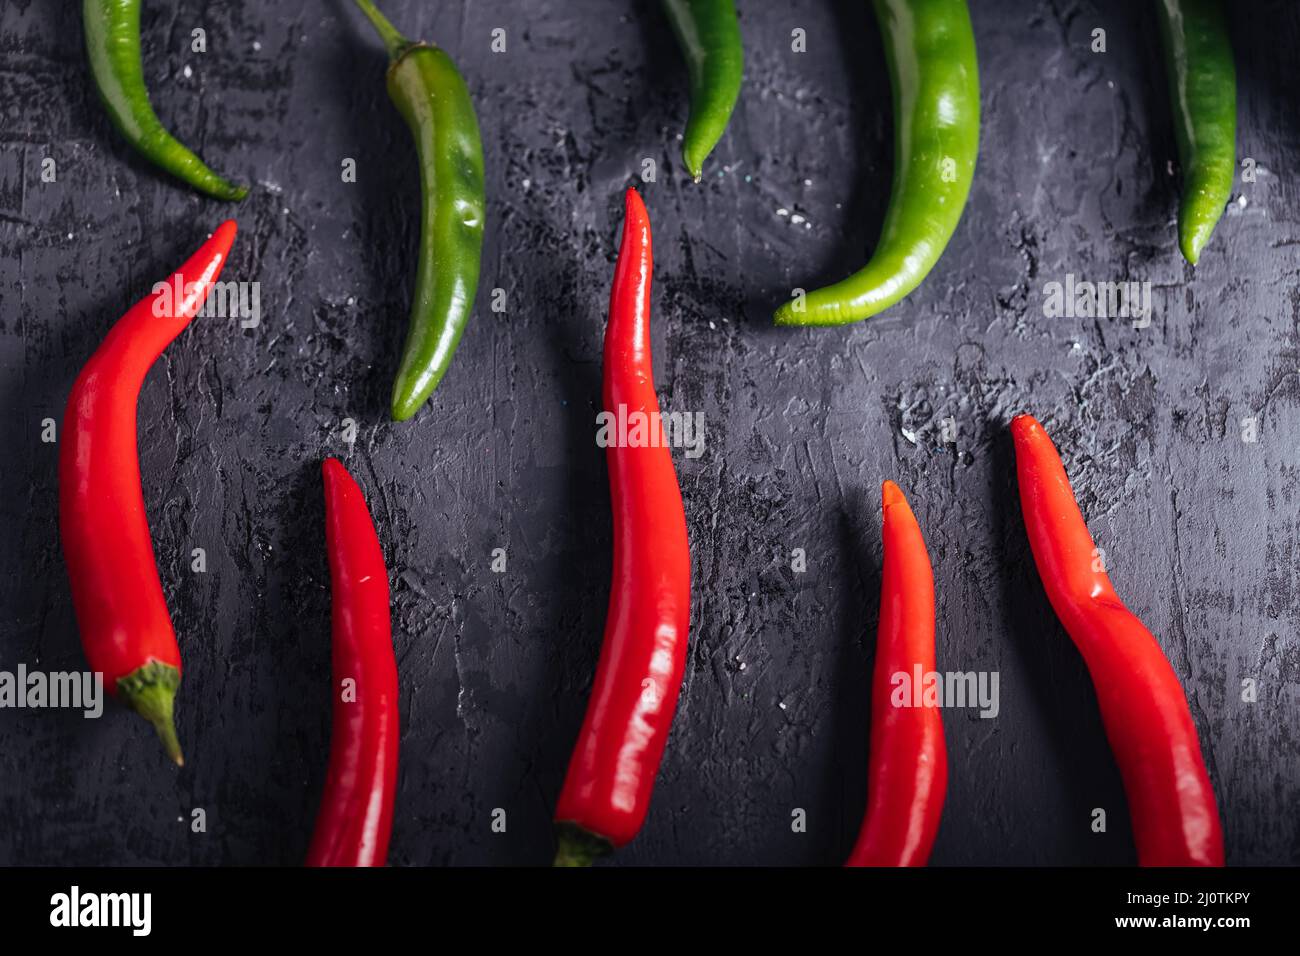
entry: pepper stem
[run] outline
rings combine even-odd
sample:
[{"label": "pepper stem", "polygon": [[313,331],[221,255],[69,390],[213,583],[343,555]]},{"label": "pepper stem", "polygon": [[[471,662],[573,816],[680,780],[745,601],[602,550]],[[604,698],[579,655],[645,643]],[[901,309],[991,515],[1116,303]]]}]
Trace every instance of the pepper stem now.
[{"label": "pepper stem", "polygon": [[355,0],[356,4],[371,22],[383,41],[391,59],[396,60],[407,47],[411,46],[411,42],[392,25],[371,0]]},{"label": "pepper stem", "polygon": [[119,679],[117,683],[118,694],[126,705],[130,707],[151,723],[157,732],[166,753],[179,766],[183,766],[184,761],[174,722],[174,699],[180,678],[179,670],[175,667],[155,660]]},{"label": "pepper stem", "polygon": [[613,846],[608,840],[572,823],[556,823],[557,852],[553,863],[553,867],[589,867],[599,858],[612,852]]}]

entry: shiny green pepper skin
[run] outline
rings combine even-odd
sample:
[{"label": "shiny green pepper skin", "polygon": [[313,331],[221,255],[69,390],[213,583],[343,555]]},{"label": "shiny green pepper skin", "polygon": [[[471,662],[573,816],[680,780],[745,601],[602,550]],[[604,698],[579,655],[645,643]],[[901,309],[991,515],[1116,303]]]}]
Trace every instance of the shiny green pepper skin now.
[{"label": "shiny green pepper skin", "polygon": [[450,364],[473,307],[478,282],[486,206],[482,149],[477,119],[468,89],[450,57],[443,50],[425,43],[408,41],[369,0],[354,0],[386,44],[390,60],[387,76],[387,92],[415,138],[421,173],[421,231],[417,272],[408,334],[391,396],[391,415],[396,422],[413,417],[442,380]]},{"label": "shiny green pepper skin", "polygon": [[683,138],[682,158],[696,183],[702,179],[704,162],[725,132],[739,94],[743,71],[743,49],[734,0],[664,0],[664,6],[687,63],[690,83],[690,114]]},{"label": "shiny green pepper skin", "polygon": [[409,330],[391,398],[392,418],[397,421],[407,420],[417,412],[445,375],[473,308],[478,281],[485,216],[484,164],[478,126],[468,89],[447,53],[424,43],[409,46],[390,66],[387,79],[389,94],[415,137],[421,173],[422,204],[420,249]]},{"label": "shiny green pepper skin", "polygon": [[1168,71],[1177,140],[1183,179],[1183,192],[1178,220],[1179,244],[1186,261],[1196,265],[1230,199],[1236,171],[1236,86],[1234,58],[1228,36],[1226,15],[1219,0],[1160,0],[1157,4]]},{"label": "shiny green pepper skin", "polygon": [[916,289],[940,258],[959,221],[970,190],[979,146],[980,112],[978,71],[972,27],[966,0],[874,0],[893,89],[895,137],[894,181],[880,239],[868,265],[852,276],[782,305],[775,314],[775,324],[799,326],[837,325],[863,320],[892,306]]},{"label": "shiny green pepper skin", "polygon": [[134,149],[157,166],[209,196],[222,200],[240,200],[248,193],[247,187],[230,183],[211,169],[193,152],[181,143],[164,127],[151,106],[143,76],[140,34],[141,0],[84,0],[83,21],[86,48],[95,85],[115,127]]}]

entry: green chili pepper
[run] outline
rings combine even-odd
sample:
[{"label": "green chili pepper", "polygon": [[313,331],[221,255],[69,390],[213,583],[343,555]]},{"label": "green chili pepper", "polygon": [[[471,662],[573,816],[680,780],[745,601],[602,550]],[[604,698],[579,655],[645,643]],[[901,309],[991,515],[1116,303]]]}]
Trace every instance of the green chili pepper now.
[{"label": "green chili pepper", "polygon": [[664,5],[687,62],[690,81],[690,113],[683,141],[683,160],[697,183],[701,180],[704,162],[724,133],[739,93],[743,69],[743,52],[740,32],[733,0],[664,0]]},{"label": "green chili pepper", "polygon": [[141,0],[85,0],[83,5],[85,38],[93,79],[114,125],[133,148],[156,165],[208,195],[221,200],[240,200],[248,193],[247,187],[232,184],[210,169],[200,158],[171,135],[164,127],[151,106],[143,76],[140,35]]},{"label": "green chili pepper", "polygon": [[1218,0],[1161,0],[1158,5],[1176,123],[1176,132],[1183,177],[1183,195],[1178,222],[1180,249],[1189,263],[1196,264],[1230,198],[1235,175],[1236,85],[1234,61],[1223,7]]},{"label": "green chili pepper", "polygon": [[939,259],[959,221],[972,181],[979,141],[979,88],[975,44],[966,0],[874,0],[893,88],[895,136],[894,183],[879,242],[867,266],[848,278],[782,305],[774,315],[777,325],[837,325],[869,318],[898,302],[917,287]]},{"label": "green chili pepper", "polygon": [[467,87],[448,54],[427,43],[409,41],[392,26],[370,0],[355,0],[382,37],[391,59],[386,78],[389,95],[414,135],[421,169],[422,203],[420,250],[409,330],[390,402],[393,419],[401,422],[413,416],[436,388],[448,368],[473,307],[478,280],[485,213],[483,157],[477,120]]}]

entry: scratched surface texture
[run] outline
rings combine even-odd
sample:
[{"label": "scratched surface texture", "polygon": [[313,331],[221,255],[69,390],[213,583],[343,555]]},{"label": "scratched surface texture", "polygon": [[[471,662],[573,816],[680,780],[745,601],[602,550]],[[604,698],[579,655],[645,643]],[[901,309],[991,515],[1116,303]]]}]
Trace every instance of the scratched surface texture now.
[{"label": "scratched surface texture", "polygon": [[[305,854],[325,772],[329,727],[329,593],[319,461],[339,455],[366,490],[391,570],[403,729],[393,864],[546,864],[552,852],[549,819],[592,680],[607,605],[611,534],[604,454],[594,443],[602,336],[625,189],[653,159],[657,181],[642,184],[657,242],[653,337],[657,381],[665,408],[704,413],[706,454],[677,460],[695,561],[691,651],[681,702],[646,826],[616,864],[837,865],[850,850],[865,802],[870,673],[880,584],[879,482],[894,478],[907,492],[928,540],[937,580],[939,668],[999,674],[999,713],[945,712],[951,782],[933,863],[1058,865],[1134,863],[1124,796],[1082,660],[1052,616],[1032,565],[1018,507],[1007,422],[1025,409],[1053,433],[1118,590],[1155,633],[1186,689],[1222,810],[1230,864],[1300,863],[1300,192],[1300,101],[1293,75],[1300,9],[1265,1],[1232,21],[1240,78],[1239,155],[1257,160],[1196,271],[1176,253],[1174,139],[1154,20],[1147,5],[1115,1],[974,3],[984,120],[971,204],[941,263],[912,297],[875,320],[843,329],[777,331],[769,316],[791,289],[835,280],[865,260],[881,224],[893,163],[889,85],[869,4],[740,2],[748,70],[737,113],[700,186],[690,184],[677,157],[687,98],[684,68],[658,4],[602,0],[385,5],[398,27],[448,48],[473,90],[483,133],[489,202],[480,304],[447,380],[413,423],[389,424],[385,404],[405,326],[417,236],[418,176],[411,142],[384,91],[382,47],[351,4],[145,2],[145,73],[161,118],[219,170],[255,185],[246,202],[222,206],[164,178],[123,146],[96,100],[80,43],[79,3],[8,0],[0,22],[0,669],[83,667],[57,531],[56,445],[41,442],[42,420],[59,417],[75,373],[115,319],[230,215],[242,230],[225,278],[260,282],[261,325],[201,318],[168,349],[145,383],[139,408],[142,478],[160,570],[186,666],[176,714],[189,763],[171,768],[144,723],[111,702],[99,721],[64,711],[0,709],[0,864],[298,864]],[[1152,282],[1153,322],[1044,316],[1044,284],[1066,278]],[[505,289],[505,314],[485,308],[490,289]],[[792,29],[806,30],[808,53],[791,53]],[[1091,831],[1093,808],[1107,810],[1107,832]],[[492,549],[507,549],[506,572],[491,571]],[[1245,418],[1258,420],[1258,442],[1242,442]],[[191,572],[192,549],[205,549],[207,572]],[[207,53],[191,52],[193,29],[206,31]],[[357,182],[342,182],[343,159],[356,159]],[[42,159],[55,159],[56,181],[41,182]]]}]

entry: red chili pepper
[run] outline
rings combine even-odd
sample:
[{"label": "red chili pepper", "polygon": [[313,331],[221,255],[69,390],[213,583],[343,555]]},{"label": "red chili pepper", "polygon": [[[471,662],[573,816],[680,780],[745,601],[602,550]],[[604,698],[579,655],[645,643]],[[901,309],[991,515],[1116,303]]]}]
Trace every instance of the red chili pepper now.
[{"label": "red chili pepper", "polygon": [[[607,447],[614,530],[613,576],[603,646],[589,704],[556,810],[558,849],[556,866],[588,865],[598,855],[630,842],[642,825],[669,732],[685,667],[690,609],[690,556],[683,505],[669,449],[662,443],[623,448],[616,440]],[[611,295],[610,317],[605,333],[603,398],[606,411],[633,423],[638,413],[657,423],[659,407],[654,387],[649,329],[652,264],[650,223],[644,205],[634,188],[626,192],[624,229]]]},{"label": "red chili pepper", "polygon": [[399,738],[398,681],[392,638],[388,578],[380,544],[361,490],[340,462],[331,458],[322,463],[326,504],[326,537],[332,585],[332,663],[334,698],[330,756],[322,804],[305,864],[309,866],[382,866],[386,859],[391,830],[397,778]]},{"label": "red chili pepper", "polygon": [[[882,486],[884,559],[876,657],[872,685],[872,717],[867,811],[858,838],[846,866],[922,866],[927,862],[939,825],[947,784],[947,762],[943,725],[937,701],[927,702],[915,682],[935,672],[935,608],[932,570],[920,528],[900,488],[888,480]],[[904,675],[906,680],[897,686],[896,675]]]},{"label": "red chili pepper", "polygon": [[1182,686],[1153,636],[1124,605],[1112,587],[1075,500],[1064,468],[1049,436],[1034,418],[1023,414],[1012,421],[1019,489],[1025,524],[1037,568],[1054,611],[1083,656],[1096,689],[1104,727],[1125,784],[1140,866],[1222,866],[1225,858],[1217,805]]},{"label": "red chili pepper", "polygon": [[145,375],[165,347],[181,332],[200,309],[222,269],[236,234],[236,223],[227,220],[176,273],[119,319],[83,368],[73,386],[65,412],[59,466],[61,536],[82,643],[91,669],[101,674],[108,689],[154,725],[168,754],[179,766],[183,761],[173,719],[174,696],[180,680],[181,659],[156,566],[142,493],[137,444],[137,400]]}]

